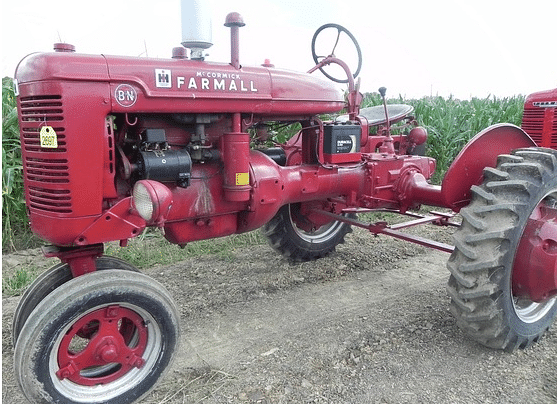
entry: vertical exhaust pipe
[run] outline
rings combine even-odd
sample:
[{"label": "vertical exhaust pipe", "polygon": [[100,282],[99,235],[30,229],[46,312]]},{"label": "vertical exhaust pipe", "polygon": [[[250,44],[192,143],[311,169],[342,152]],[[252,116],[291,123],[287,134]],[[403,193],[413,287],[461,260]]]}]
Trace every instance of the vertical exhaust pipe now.
[{"label": "vertical exhaust pipe", "polygon": [[226,20],[224,26],[231,28],[231,65],[238,69],[240,68],[239,57],[239,28],[245,26],[242,16],[238,13],[234,12],[227,15]]}]

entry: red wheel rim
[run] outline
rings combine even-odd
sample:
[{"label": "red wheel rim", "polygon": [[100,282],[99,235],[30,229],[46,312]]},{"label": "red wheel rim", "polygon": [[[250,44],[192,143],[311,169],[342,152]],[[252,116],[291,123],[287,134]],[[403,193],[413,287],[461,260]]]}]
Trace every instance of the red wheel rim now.
[{"label": "red wheel rim", "polygon": [[516,253],[513,271],[513,295],[527,298],[535,302],[542,302],[557,295],[557,208],[542,201],[534,210],[528,220]]},{"label": "red wheel rim", "polygon": [[143,356],[147,343],[148,331],[142,317],[131,309],[117,305],[112,305],[95,310],[81,317],[75,321],[62,339],[57,354],[59,369],[56,374],[60,380],[67,379],[80,385],[91,386],[113,382],[135,368],[141,368],[145,363]]}]

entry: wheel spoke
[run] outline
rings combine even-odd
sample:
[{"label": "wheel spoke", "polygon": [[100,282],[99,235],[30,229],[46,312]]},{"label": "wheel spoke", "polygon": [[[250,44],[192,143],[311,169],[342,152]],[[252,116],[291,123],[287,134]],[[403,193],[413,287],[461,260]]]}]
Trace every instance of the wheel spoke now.
[{"label": "wheel spoke", "polygon": [[68,379],[75,383],[83,385],[94,385],[108,383],[117,379],[133,368],[141,368],[146,361],[142,358],[147,341],[147,329],[144,325],[143,319],[131,310],[115,305],[111,305],[88,314],[78,320],[62,340],[58,354],[58,362],[60,369],[55,373],[59,379]]},{"label": "wheel spoke", "polygon": [[336,41],[331,52],[331,55],[334,55],[335,53],[336,48],[339,42],[341,33],[343,31],[339,28],[337,28],[337,36]]}]

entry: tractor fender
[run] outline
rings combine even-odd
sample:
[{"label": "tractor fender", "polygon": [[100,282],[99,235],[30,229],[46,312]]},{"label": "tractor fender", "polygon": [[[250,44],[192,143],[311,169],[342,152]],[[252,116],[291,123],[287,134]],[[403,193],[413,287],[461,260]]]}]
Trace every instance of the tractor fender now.
[{"label": "tractor fender", "polygon": [[536,144],[527,133],[517,126],[510,124],[495,124],[483,130],[472,138],[460,152],[447,171],[443,179],[441,192],[444,203],[453,210],[458,211],[469,203],[471,196],[470,188],[474,185],[480,185],[483,180],[483,169],[487,167],[495,167],[497,163],[497,157],[502,154],[508,154],[513,150],[520,148],[536,147]]}]

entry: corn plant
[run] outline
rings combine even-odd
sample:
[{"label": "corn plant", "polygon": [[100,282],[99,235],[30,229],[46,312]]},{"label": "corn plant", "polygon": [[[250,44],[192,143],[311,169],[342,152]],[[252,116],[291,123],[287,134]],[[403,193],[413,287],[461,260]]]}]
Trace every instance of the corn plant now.
[{"label": "corn plant", "polygon": [[19,242],[30,237],[30,231],[27,222],[22,174],[21,150],[19,136],[19,130],[17,118],[16,102],[12,80],[6,77],[2,81],[2,239],[3,249],[15,249]]},{"label": "corn plant", "polygon": [[450,97],[446,99],[439,97],[428,97],[412,102],[418,122],[429,131],[428,145],[428,154],[436,159],[438,168],[435,180],[440,180],[456,156],[471,138],[482,130],[496,123],[511,123],[517,125],[521,124],[524,97],[518,96],[511,98],[499,99],[490,97],[483,99],[474,98],[470,100],[461,101]]},{"label": "corn plant", "polygon": [[[429,134],[427,143],[428,155],[436,159],[437,163],[437,171],[432,181],[438,183],[452,162],[468,141],[475,135],[489,126],[498,123],[511,123],[519,126],[521,122],[524,102],[524,97],[520,96],[498,99],[497,97],[477,98],[462,101],[452,97],[445,98],[438,96],[406,100],[401,97],[389,99],[387,103],[402,103],[411,105],[415,108],[413,113],[419,124],[427,129]],[[378,105],[383,103],[378,93],[366,94],[362,104],[364,107]]]}]

